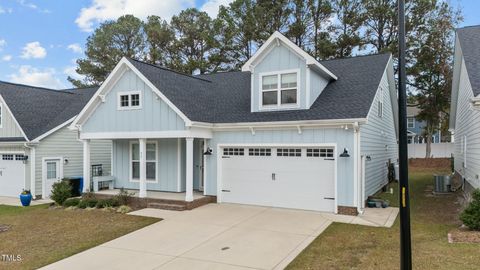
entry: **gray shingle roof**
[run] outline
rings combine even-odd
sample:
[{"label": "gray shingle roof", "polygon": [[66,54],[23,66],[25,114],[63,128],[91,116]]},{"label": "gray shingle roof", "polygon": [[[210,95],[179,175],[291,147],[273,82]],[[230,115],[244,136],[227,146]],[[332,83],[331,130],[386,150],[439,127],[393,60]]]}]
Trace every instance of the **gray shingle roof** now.
[{"label": "gray shingle roof", "polygon": [[480,25],[475,26],[471,26],[457,29],[457,35],[459,39],[468,75],[472,88],[473,92],[475,96],[480,95]]},{"label": "gray shingle roof", "polygon": [[0,82],[0,94],[7,104],[15,118],[25,133],[29,140],[35,139],[37,137],[54,128],[70,119],[79,113],[96,91],[96,87],[80,89],[54,90],[50,89],[10,83],[4,82]]},{"label": "gray shingle roof", "polygon": [[259,122],[280,121],[315,120],[362,118],[366,118],[391,54],[378,54],[341,59],[322,61],[321,64],[331,71],[338,77],[337,81],[331,82],[308,110],[295,110],[268,112],[250,112],[251,76],[249,72],[233,72],[217,73],[206,75],[191,76],[182,74],[163,68],[130,59],[131,63],[192,121],[199,121],[213,123]]}]

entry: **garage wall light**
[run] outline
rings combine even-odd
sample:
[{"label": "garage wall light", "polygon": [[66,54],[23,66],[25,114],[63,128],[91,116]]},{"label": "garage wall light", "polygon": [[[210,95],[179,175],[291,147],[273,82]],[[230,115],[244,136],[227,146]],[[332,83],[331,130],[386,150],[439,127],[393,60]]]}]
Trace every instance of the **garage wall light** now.
[{"label": "garage wall light", "polygon": [[212,150],[209,146],[203,154],[204,155],[212,155],[213,150]]},{"label": "garage wall light", "polygon": [[340,157],[350,157],[349,152],[348,154],[348,149],[346,148],[344,148],[344,150],[342,154],[340,154]]}]

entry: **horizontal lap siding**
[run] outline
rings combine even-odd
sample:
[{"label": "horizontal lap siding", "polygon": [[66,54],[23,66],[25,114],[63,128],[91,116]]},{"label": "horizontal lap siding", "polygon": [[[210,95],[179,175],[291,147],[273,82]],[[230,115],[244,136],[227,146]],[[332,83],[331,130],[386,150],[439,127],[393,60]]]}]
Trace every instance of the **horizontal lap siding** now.
[{"label": "horizontal lap siding", "polygon": [[[480,173],[480,111],[474,110],[469,100],[474,97],[473,93],[464,61],[462,60],[460,73],[459,88],[455,126],[455,145],[454,154],[455,170],[463,175],[463,176],[474,188],[480,188],[480,181],[478,177]],[[464,155],[462,151],[462,143],[464,136],[466,136],[467,142],[466,168],[463,170]],[[479,71],[470,71],[474,73]]]},{"label": "horizontal lap siding", "polygon": [[[83,176],[83,144],[77,138],[77,132],[68,129],[68,127],[63,127],[63,128],[40,141],[39,145],[35,147],[36,149],[35,173],[36,183],[36,194],[41,194],[42,190],[42,158],[49,157],[61,157],[64,159],[68,159],[68,163],[63,165],[63,171],[64,177]],[[99,141],[91,140],[91,164],[102,164],[104,173],[106,175],[110,175],[111,171],[111,141]]]},{"label": "horizontal lap siding", "polygon": [[215,132],[213,137],[208,144],[213,150],[212,155],[206,156],[207,164],[207,189],[206,191],[208,195],[216,195],[217,191],[217,157],[218,153],[217,146],[220,144],[245,144],[254,143],[277,144],[303,144],[326,143],[337,143],[337,151],[340,152],[345,148],[350,149],[351,158],[342,158],[336,157],[338,169],[337,183],[338,193],[338,204],[346,206],[354,206],[353,197],[354,192],[353,175],[353,129],[345,130],[339,127],[337,128],[304,128],[300,135],[297,129],[271,130],[255,130],[255,135],[250,131],[245,130],[231,131],[219,131]]},{"label": "horizontal lap siding", "polygon": [[[398,158],[398,149],[392,107],[388,82],[387,72],[385,72],[382,79],[372,108],[368,116],[368,123],[361,126],[360,132],[361,140],[361,154],[364,156],[371,156],[371,161],[365,161],[365,196],[373,195],[382,187],[387,183],[387,161],[396,162]],[[379,98],[383,98],[383,117],[378,117],[378,107],[377,102]],[[383,96],[380,96],[380,88],[383,88]]]}]

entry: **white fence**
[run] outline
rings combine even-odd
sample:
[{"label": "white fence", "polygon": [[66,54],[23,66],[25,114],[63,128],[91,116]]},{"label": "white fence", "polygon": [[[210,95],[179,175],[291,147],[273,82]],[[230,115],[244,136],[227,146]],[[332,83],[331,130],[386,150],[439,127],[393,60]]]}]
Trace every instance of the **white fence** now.
[{"label": "white fence", "polygon": [[[431,157],[436,158],[449,158],[453,154],[454,148],[454,144],[452,143],[432,143],[431,146]],[[408,157],[411,158],[425,158],[426,156],[426,144],[408,144]]]}]

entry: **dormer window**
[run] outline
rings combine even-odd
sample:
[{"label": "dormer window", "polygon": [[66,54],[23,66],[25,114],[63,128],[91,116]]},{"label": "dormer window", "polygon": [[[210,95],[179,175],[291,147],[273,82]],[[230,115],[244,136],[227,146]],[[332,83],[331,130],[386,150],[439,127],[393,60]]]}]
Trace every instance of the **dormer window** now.
[{"label": "dormer window", "polygon": [[291,71],[267,73],[260,74],[261,86],[261,105],[262,109],[289,108],[294,108],[298,107],[298,89],[299,73],[296,69],[295,71]]},{"label": "dormer window", "polygon": [[139,91],[130,91],[128,92],[119,92],[118,95],[118,110],[123,110],[140,109],[141,107],[141,92]]}]

